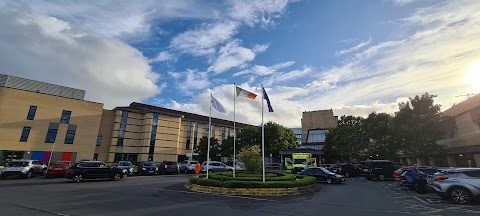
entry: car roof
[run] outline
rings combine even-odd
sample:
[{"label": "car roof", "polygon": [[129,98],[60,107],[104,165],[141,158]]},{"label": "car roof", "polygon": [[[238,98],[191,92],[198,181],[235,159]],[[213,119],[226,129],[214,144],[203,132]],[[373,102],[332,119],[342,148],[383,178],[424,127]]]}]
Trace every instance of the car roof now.
[{"label": "car roof", "polygon": [[10,162],[27,162],[40,161],[38,160],[26,160],[20,159],[22,160],[13,160]]}]

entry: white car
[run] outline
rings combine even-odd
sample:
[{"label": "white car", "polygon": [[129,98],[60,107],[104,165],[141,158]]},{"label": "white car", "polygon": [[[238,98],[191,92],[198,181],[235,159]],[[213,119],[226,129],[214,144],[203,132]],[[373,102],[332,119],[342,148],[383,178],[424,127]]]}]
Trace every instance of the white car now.
[{"label": "white car", "polygon": [[3,171],[1,175],[1,179],[5,179],[9,176],[21,176],[25,178],[29,178],[33,176],[34,175],[45,175],[47,172],[47,166],[39,161],[40,160],[12,160],[8,165]]},{"label": "white car", "polygon": [[181,163],[180,164],[180,171],[186,173],[194,173],[195,171],[194,172],[195,167],[198,162],[199,161],[194,161],[186,160]]},{"label": "white car", "polygon": [[245,171],[245,164],[242,162],[237,162],[235,168],[236,171]]},{"label": "white car", "polygon": [[[208,171],[211,172],[224,172],[233,171],[233,167],[225,165],[224,163],[216,161],[211,161],[209,162]],[[207,164],[208,163],[204,162],[201,167],[202,167],[202,172],[207,172]]]}]

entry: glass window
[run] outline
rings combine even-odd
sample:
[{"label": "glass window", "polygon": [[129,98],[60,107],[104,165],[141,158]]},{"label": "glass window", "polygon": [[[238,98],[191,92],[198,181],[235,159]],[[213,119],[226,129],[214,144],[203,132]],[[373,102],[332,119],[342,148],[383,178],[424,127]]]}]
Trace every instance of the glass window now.
[{"label": "glass window", "polygon": [[231,129],[229,127],[228,130],[227,134],[229,134],[226,136],[230,137],[231,135]]},{"label": "glass window", "polygon": [[102,133],[98,133],[96,144],[96,146],[100,146],[101,145],[102,137]]},{"label": "glass window", "polygon": [[211,137],[214,138],[215,138],[215,125],[211,125],[212,129],[211,127],[211,134],[212,132]]},{"label": "glass window", "polygon": [[225,135],[226,131],[226,128],[224,127],[222,127],[222,143],[224,139],[225,141],[225,137],[226,133]]},{"label": "glass window", "polygon": [[56,139],[57,134],[59,125],[59,123],[50,122],[50,124],[47,133],[45,141],[45,143],[54,143]]},{"label": "glass window", "polygon": [[98,153],[94,153],[93,161],[94,159],[94,161],[98,160]]},{"label": "glass window", "polygon": [[117,145],[119,146],[123,146],[123,142],[124,140],[126,127],[128,116],[128,112],[126,111],[122,111],[122,116],[121,120],[120,125],[118,136]]},{"label": "glass window", "polygon": [[153,156],[155,147],[157,131],[158,119],[158,113],[154,113],[153,115],[152,126],[151,136],[150,140],[149,153],[149,160],[153,160]]},{"label": "glass window", "polygon": [[194,149],[197,145],[198,133],[198,122],[195,122],[194,125],[194,139],[193,137],[194,141]]},{"label": "glass window", "polygon": [[191,125],[192,127],[191,123],[192,123],[189,119],[188,121],[186,131],[186,144],[185,149],[190,149],[191,135]]},{"label": "glass window", "polygon": [[31,127],[24,127],[20,138],[20,142],[27,142],[29,136],[30,130],[31,132]]},{"label": "glass window", "polygon": [[206,136],[208,137],[210,135],[209,130],[209,124],[206,124]]},{"label": "glass window", "polygon": [[68,125],[68,128],[66,133],[65,142],[63,143],[68,144],[73,144],[75,137],[75,135],[77,127],[76,125]]},{"label": "glass window", "polygon": [[61,123],[65,124],[69,124],[70,119],[71,115],[71,111],[69,111],[63,110],[60,122]]},{"label": "glass window", "polygon": [[312,129],[314,130],[309,130],[307,136],[307,143],[312,143],[325,142],[325,137],[328,130],[318,129]]},{"label": "glass window", "polygon": [[37,106],[30,106],[29,112],[28,112],[27,116],[27,120],[34,120],[35,114],[36,114]]}]

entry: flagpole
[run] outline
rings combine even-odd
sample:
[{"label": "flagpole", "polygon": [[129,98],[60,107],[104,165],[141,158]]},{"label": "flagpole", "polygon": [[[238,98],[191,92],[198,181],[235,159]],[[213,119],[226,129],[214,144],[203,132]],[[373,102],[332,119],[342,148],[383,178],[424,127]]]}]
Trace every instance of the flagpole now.
[{"label": "flagpole", "polygon": [[209,122],[208,133],[207,156],[207,166],[206,170],[207,174],[206,175],[206,179],[208,179],[209,175],[209,173],[210,151],[211,128],[211,119],[212,101],[212,94],[210,94],[210,98],[209,105],[210,103],[209,114]]},{"label": "flagpole", "polygon": [[234,117],[233,128],[234,132],[233,147],[233,177],[235,177],[236,167],[236,85],[234,82],[234,93],[233,98],[234,96]]},{"label": "flagpole", "polygon": [[265,182],[265,168],[264,151],[265,151],[264,148],[264,97],[265,97],[264,93],[263,84],[262,87],[262,171],[263,182]]}]

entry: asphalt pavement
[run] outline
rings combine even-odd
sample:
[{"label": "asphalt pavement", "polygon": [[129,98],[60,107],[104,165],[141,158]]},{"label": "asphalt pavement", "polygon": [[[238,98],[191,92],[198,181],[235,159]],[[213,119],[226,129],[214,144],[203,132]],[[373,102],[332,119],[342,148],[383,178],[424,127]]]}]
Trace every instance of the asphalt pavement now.
[{"label": "asphalt pavement", "polygon": [[280,197],[247,197],[210,195],[187,191],[183,186],[190,175],[172,175],[160,176],[138,176],[128,177],[117,182],[106,180],[91,180],[77,184],[63,179],[47,179],[39,177],[28,179],[12,179],[0,181],[0,215],[11,216],[36,215],[113,215],[117,216],[130,215],[186,215],[205,216],[226,215],[230,216],[245,215],[289,215],[293,216],[306,215],[330,215],[334,216],[345,215],[432,215],[459,216],[480,215],[480,204],[464,205],[458,205],[441,200],[434,194],[418,194],[414,192],[400,187],[393,181],[368,181],[362,178],[349,178],[345,184],[331,185],[320,183],[318,192],[296,196]]}]

